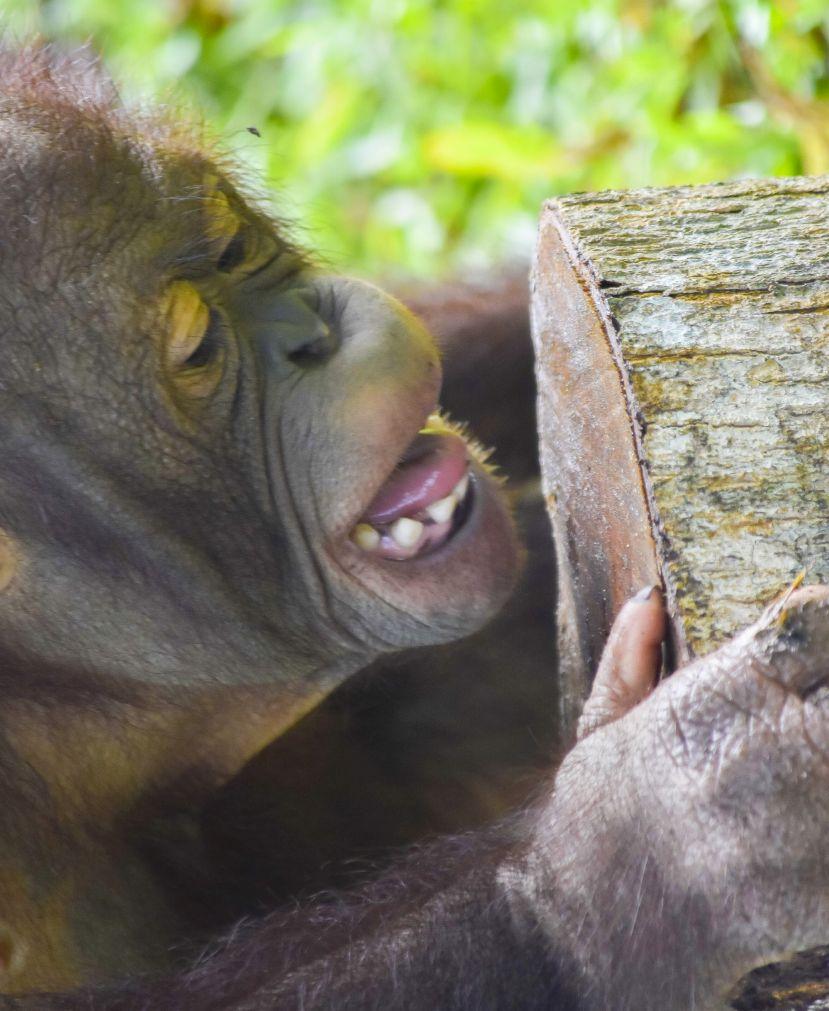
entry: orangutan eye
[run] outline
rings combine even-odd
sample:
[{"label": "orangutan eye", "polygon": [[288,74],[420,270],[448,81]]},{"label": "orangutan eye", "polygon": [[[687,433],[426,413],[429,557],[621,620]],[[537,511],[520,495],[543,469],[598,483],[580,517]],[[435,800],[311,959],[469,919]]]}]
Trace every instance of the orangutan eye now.
[{"label": "orangutan eye", "polygon": [[228,273],[233,271],[244,263],[246,256],[246,252],[243,229],[239,229],[225,247],[219,258],[217,265],[217,269],[221,272]]},{"label": "orangutan eye", "polygon": [[218,271],[225,273],[231,272],[243,263],[248,252],[245,241],[245,223],[232,207],[227,195],[218,186],[218,181],[212,174],[206,181],[207,191],[204,202],[206,215],[205,232],[217,258],[214,262]]},{"label": "orangutan eye", "polygon": [[210,311],[197,290],[187,281],[177,281],[170,286],[167,297],[167,330],[164,357],[169,368],[176,369],[188,365],[197,353],[207,333],[210,319]]},{"label": "orangutan eye", "polygon": [[165,374],[180,392],[191,398],[206,398],[215,390],[222,376],[226,350],[224,329],[220,315],[217,310],[209,308],[196,288],[188,281],[177,281],[170,285],[166,299],[166,325],[163,340],[162,354]]},{"label": "orangutan eye", "polygon": [[200,368],[208,365],[216,359],[221,353],[223,346],[220,334],[221,325],[218,313],[213,309],[209,309],[207,325],[202,338],[192,352],[181,364],[183,368]]}]

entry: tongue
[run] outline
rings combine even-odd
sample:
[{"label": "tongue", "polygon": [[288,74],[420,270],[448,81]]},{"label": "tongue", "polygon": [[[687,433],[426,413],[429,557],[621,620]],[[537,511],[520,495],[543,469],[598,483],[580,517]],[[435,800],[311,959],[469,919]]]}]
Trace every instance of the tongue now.
[{"label": "tongue", "polygon": [[369,506],[363,520],[374,526],[385,525],[405,515],[410,516],[448,495],[465,473],[467,464],[466,444],[455,434],[423,432],[415,439],[402,461],[382,487]]}]

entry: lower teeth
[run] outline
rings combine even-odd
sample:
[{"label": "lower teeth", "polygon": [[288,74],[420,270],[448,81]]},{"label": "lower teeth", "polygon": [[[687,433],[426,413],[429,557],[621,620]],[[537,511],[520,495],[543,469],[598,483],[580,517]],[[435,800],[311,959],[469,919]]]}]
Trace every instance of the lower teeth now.
[{"label": "lower teeth", "polygon": [[[467,472],[458,482],[448,496],[433,503],[417,514],[419,518],[402,516],[385,528],[379,528],[364,522],[357,525],[351,535],[352,541],[365,552],[383,554],[383,547],[392,552],[391,557],[401,560],[417,556],[425,549],[440,543],[450,535],[456,511],[464,503],[469,487],[469,476]],[[407,552],[402,557],[398,551]]]},{"label": "lower teeth", "polygon": [[368,524],[359,524],[352,533],[352,539],[356,545],[366,551],[373,551],[379,546],[381,539],[381,534],[372,526]]},{"label": "lower teeth", "polygon": [[412,548],[418,543],[422,536],[424,528],[424,524],[418,520],[406,517],[401,517],[391,525],[389,532],[394,541],[402,548]]}]

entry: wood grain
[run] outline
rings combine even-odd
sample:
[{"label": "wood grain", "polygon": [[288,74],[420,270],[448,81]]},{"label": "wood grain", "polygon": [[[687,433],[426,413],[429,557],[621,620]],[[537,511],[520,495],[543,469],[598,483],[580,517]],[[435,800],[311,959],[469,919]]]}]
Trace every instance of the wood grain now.
[{"label": "wood grain", "polygon": [[[672,619],[676,663],[707,652],[757,616],[760,609],[806,567],[812,581],[829,577],[829,178],[750,181],[699,187],[576,195],[548,202],[544,207],[534,277],[533,321],[538,360],[544,481],[553,510],[562,590],[568,596],[560,636],[569,656],[571,692],[583,691],[609,623],[624,597],[650,578],[649,556],[666,586]],[[630,550],[625,554],[623,531],[629,530]],[[572,538],[588,538],[576,549]]]}]

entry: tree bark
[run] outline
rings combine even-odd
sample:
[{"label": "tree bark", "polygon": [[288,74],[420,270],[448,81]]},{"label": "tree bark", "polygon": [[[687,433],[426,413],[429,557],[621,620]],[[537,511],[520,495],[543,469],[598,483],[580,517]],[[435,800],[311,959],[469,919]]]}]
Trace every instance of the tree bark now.
[{"label": "tree bark", "polygon": [[829,177],[751,181],[707,186],[576,195],[550,201],[544,207],[532,284],[544,487],[552,517],[558,557],[563,688],[562,724],[571,731],[612,619],[626,597],[646,583],[662,582],[671,615],[673,666],[707,652],[757,616],[759,610],[806,568],[810,580],[829,579],[829,198]]}]

